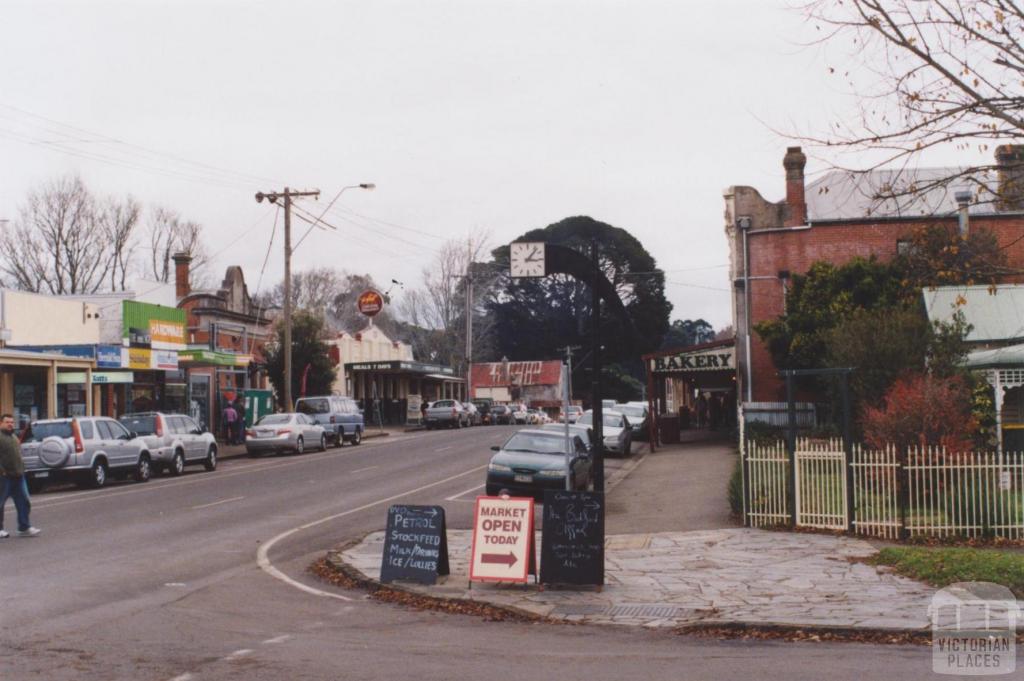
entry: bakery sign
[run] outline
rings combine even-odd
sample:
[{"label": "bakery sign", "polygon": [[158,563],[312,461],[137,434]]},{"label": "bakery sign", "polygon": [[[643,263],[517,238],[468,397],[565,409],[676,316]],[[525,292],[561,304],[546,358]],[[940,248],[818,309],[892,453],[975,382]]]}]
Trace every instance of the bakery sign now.
[{"label": "bakery sign", "polygon": [[709,371],[735,370],[735,347],[720,347],[710,349],[688,352],[684,352],[649,359],[649,367],[651,372],[669,373],[679,373]]}]

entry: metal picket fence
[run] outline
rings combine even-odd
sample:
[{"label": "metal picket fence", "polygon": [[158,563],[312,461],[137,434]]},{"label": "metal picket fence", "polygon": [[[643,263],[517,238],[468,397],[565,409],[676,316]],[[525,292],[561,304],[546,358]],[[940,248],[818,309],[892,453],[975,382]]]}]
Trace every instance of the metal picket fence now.
[{"label": "metal picket fence", "polygon": [[791,457],[784,442],[766,444],[746,442],[742,452],[746,524],[755,527],[786,525],[848,531],[867,536],[894,539],[916,536],[953,537],[999,537],[1024,540],[1024,453],[965,452],[952,453],[940,448],[911,448],[903,457],[892,445],[881,450],[869,450],[854,444],[848,456],[841,441],[798,439]]}]

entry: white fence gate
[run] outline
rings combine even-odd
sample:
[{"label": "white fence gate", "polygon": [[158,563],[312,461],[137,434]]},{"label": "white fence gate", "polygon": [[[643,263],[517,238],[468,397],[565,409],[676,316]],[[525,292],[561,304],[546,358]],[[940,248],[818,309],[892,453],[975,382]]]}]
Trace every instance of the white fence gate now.
[{"label": "white fence gate", "polygon": [[795,454],[796,470],[795,485],[796,521],[799,526],[833,530],[844,530],[848,529],[847,514],[847,477],[844,452],[841,440],[818,441],[798,440]]}]

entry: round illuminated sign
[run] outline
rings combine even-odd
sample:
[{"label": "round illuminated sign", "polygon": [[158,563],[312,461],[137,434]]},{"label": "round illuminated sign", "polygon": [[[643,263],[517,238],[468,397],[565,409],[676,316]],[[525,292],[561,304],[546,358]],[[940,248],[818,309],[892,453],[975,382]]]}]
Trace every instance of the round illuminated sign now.
[{"label": "round illuminated sign", "polygon": [[372,317],[379,313],[383,308],[384,304],[384,300],[381,294],[374,290],[367,290],[358,297],[357,305],[360,312],[365,315]]}]

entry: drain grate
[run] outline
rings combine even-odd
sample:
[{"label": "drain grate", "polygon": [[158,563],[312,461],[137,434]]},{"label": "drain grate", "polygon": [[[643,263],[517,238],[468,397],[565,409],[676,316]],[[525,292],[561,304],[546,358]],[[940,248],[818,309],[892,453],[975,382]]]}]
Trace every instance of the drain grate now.
[{"label": "drain grate", "polygon": [[671,619],[693,613],[692,609],[661,605],[620,605],[614,606],[584,605],[565,605],[555,608],[551,614],[565,616],[582,616],[599,615],[611,617],[621,617]]},{"label": "drain grate", "polygon": [[666,618],[673,618],[678,616],[681,609],[674,606],[652,605],[621,605],[607,608],[605,614],[614,617],[641,617]]}]

